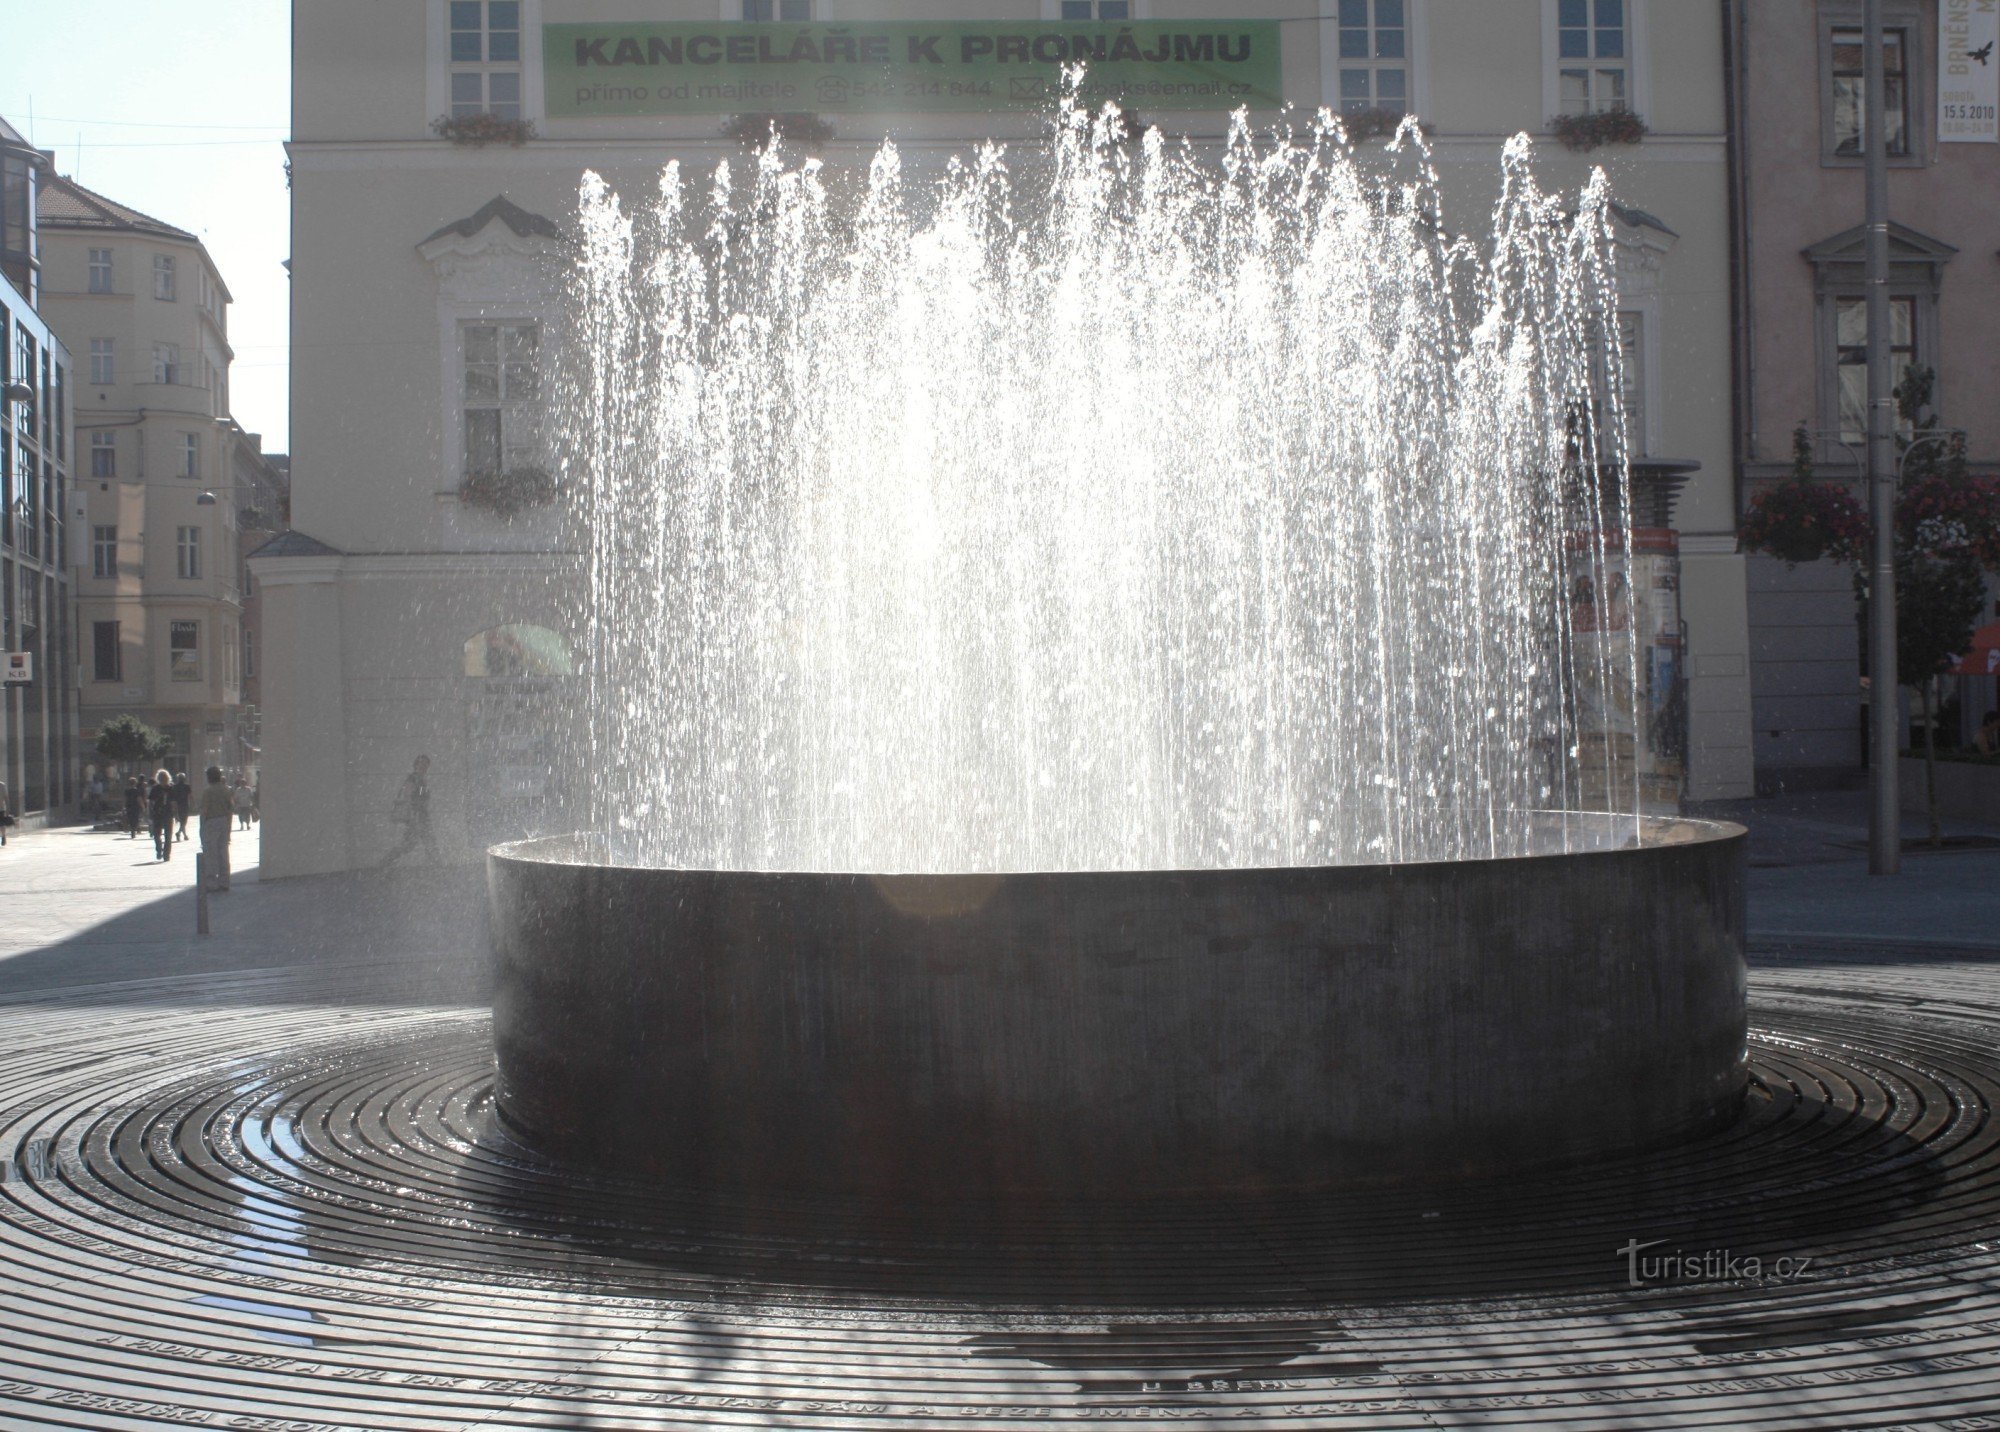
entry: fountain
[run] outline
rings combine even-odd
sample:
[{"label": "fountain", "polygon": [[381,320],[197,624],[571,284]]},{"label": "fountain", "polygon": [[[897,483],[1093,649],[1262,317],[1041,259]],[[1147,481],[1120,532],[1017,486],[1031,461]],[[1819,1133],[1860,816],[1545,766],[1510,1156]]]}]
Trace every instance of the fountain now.
[{"label": "fountain", "polygon": [[497,1100],[503,1118],[555,1153],[723,1187],[1077,1197],[1432,1178],[1659,1144],[1731,1117],[1744,1089],[1741,830],[1639,816],[1628,767],[1634,652],[1612,594],[1628,525],[1605,179],[1564,200],[1537,188],[1525,139],[1508,145],[1489,235],[1453,237],[1417,127],[1364,164],[1331,120],[1260,139],[1239,116],[1219,164],[1064,105],[1047,146],[1021,162],[987,147],[920,190],[887,145],[854,195],[773,150],[699,188],[674,165],[641,216],[588,176],[558,446],[590,553],[588,828],[494,850]]}]

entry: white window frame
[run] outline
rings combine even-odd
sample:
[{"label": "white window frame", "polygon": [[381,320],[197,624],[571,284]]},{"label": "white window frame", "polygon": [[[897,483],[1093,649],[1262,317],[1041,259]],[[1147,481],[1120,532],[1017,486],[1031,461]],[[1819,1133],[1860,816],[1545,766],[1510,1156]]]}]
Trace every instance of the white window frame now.
[{"label": "white window frame", "polygon": [[[1627,78],[1627,108],[1642,119],[1647,118],[1651,109],[1647,38],[1651,7],[1649,0],[1624,0],[1626,37],[1624,62]],[[1565,62],[1559,54],[1559,0],[1543,0],[1543,123],[1561,114],[1561,70],[1575,67],[1574,62]]]},{"label": "white window frame", "polygon": [[90,338],[89,343],[89,360],[90,384],[98,386],[107,386],[115,384],[115,340],[111,338]]},{"label": "white window frame", "polygon": [[[87,271],[87,292],[97,294],[115,293],[115,272],[112,248],[89,248],[88,252]],[[98,281],[101,273],[103,281],[101,287]]]},{"label": "white window frame", "polygon": [[154,383],[177,385],[181,382],[181,365],[180,344],[156,340],[153,346]]},{"label": "white window frame", "polygon": [[[1153,17],[1152,0],[1131,0],[1131,8],[1130,19],[1135,20],[1147,20]],[[1061,0],[1041,0],[1041,20],[1061,20]],[[1075,23],[1122,23],[1118,21],[1094,21],[1092,22],[1070,22]]]},{"label": "white window frame", "polygon": [[[458,463],[453,470],[454,480],[467,475],[466,418],[471,409],[491,407],[502,413],[499,459],[503,470],[507,470],[507,434],[509,410],[524,410],[531,405],[524,401],[508,402],[505,391],[504,329],[533,327],[536,334],[535,382],[536,434],[534,461],[546,463],[549,370],[545,347],[549,326],[539,315],[525,314],[510,317],[484,316],[463,320],[456,326],[454,359],[455,381],[450,389],[454,402]],[[495,327],[501,392],[492,404],[474,404],[466,392],[466,341],[470,330],[476,327]]]},{"label": "white window frame", "polygon": [[[543,55],[541,46],[544,0],[521,0],[522,52],[520,66],[522,77],[521,115],[523,119],[542,127],[546,120]],[[449,20],[448,0],[428,0],[427,29],[426,115],[431,118],[448,115],[453,111],[450,95]]]},{"label": "white window frame", "polygon": [[182,431],[180,435],[179,471],[177,475],[185,479],[198,480],[202,477],[202,461],[203,457],[201,435],[197,432]]},{"label": "white window frame", "polygon": [[748,23],[814,23],[825,19],[826,0],[807,0],[810,11],[823,13],[811,13],[807,22],[779,20],[775,12],[781,9],[784,0],[771,0],[774,16],[770,22],[748,22],[743,15],[744,5],[743,0],[723,0],[720,18],[725,21]]},{"label": "white window frame", "polygon": [[94,524],[92,528],[92,574],[94,579],[115,579],[118,575],[118,529],[116,525]]},{"label": "white window frame", "polygon": [[[92,432],[90,447],[90,477],[101,480],[108,480],[117,478],[117,441],[115,432],[100,429]],[[100,473],[98,459],[101,453],[108,459],[103,465],[106,470]]]},{"label": "white window frame", "polygon": [[[1409,113],[1420,116],[1428,113],[1430,97],[1428,79],[1428,0],[1405,0],[1405,56],[1402,62],[1407,72],[1406,106]],[[1339,73],[1343,66],[1339,53],[1340,26],[1337,0],[1321,0],[1319,24],[1321,104],[1339,114],[1341,107]],[[1370,60],[1370,68],[1383,67],[1386,62]]]},{"label": "white window frame", "polygon": [[178,280],[176,255],[157,253],[153,257],[154,280],[153,295],[157,301],[178,302]]},{"label": "white window frame", "polygon": [[181,525],[176,528],[176,578],[182,581],[198,581],[202,578],[201,527],[197,525]]}]

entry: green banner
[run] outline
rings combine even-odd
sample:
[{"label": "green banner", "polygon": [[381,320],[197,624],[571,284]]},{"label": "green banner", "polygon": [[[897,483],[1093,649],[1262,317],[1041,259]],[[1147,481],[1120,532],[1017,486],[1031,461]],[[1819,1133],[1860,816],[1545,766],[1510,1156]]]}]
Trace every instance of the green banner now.
[{"label": "green banner", "polygon": [[1275,21],[1194,20],[1121,24],[852,22],[847,24],[667,23],[548,24],[543,27],[546,105],[551,118],[774,112],[867,113],[1036,110],[1054,102],[1065,66],[1086,65],[1083,99],[1092,106],[1114,99],[1136,111],[1274,108],[1281,106],[1280,25]]}]

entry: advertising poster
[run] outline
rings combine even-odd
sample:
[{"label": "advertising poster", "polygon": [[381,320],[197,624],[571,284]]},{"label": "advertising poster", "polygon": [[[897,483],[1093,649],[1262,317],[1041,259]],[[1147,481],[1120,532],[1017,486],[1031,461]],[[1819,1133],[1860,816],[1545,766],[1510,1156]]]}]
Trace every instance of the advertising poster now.
[{"label": "advertising poster", "polygon": [[1119,23],[855,22],[836,24],[702,23],[568,23],[543,26],[546,99],[551,118],[780,112],[854,113],[1035,111],[1053,103],[1066,67],[1086,66],[1081,98],[1089,107],[1115,100],[1139,112],[1281,107],[1280,23],[1266,19]]},{"label": "advertising poster", "polygon": [[1996,56],[1996,42],[2000,42],[2000,0],[1939,0],[1938,69],[1938,136],[1940,143],[1969,142],[2000,143],[2000,56]]}]

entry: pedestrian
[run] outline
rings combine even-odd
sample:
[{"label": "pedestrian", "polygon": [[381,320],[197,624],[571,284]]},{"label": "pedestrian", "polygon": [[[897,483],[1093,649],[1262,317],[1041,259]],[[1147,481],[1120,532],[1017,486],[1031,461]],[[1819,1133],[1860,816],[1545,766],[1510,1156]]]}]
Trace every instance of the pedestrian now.
[{"label": "pedestrian", "polygon": [[145,812],[147,801],[146,792],[142,790],[137,775],[128,777],[124,798],[124,813],[129,838],[136,839]]},{"label": "pedestrian", "polygon": [[231,808],[236,817],[240,829],[247,830],[251,828],[254,805],[254,795],[247,782],[239,775],[235,780],[230,796]]},{"label": "pedestrian", "polygon": [[174,796],[172,774],[163,768],[156,771],[153,783],[147,793],[147,805],[149,828],[155,845],[157,861],[165,861],[171,858],[173,839]]},{"label": "pedestrian", "polygon": [[173,786],[173,802],[176,831],[175,838],[181,841],[188,840],[187,826],[193,793],[185,771],[175,774]]},{"label": "pedestrian", "polygon": [[411,771],[403,780],[393,803],[390,818],[404,827],[403,837],[400,843],[385,855],[378,868],[384,868],[422,843],[435,864],[441,862],[430,820],[427,774],[431,763],[428,755],[418,755]]},{"label": "pedestrian", "polygon": [[231,837],[232,798],[230,790],[224,785],[221,768],[212,765],[206,769],[206,781],[199,807],[199,826],[205,883],[210,892],[227,892],[230,887],[230,868],[229,845]]}]

